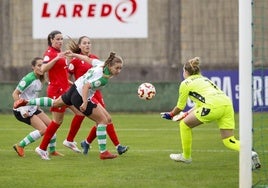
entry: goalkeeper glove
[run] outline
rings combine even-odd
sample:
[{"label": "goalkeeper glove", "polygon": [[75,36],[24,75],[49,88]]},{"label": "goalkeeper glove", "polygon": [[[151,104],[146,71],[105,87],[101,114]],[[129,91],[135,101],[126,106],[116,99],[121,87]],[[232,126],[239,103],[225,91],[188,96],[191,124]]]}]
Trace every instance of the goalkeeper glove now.
[{"label": "goalkeeper glove", "polygon": [[172,112],[164,112],[160,113],[162,118],[170,120],[172,120],[172,119],[174,115]]}]

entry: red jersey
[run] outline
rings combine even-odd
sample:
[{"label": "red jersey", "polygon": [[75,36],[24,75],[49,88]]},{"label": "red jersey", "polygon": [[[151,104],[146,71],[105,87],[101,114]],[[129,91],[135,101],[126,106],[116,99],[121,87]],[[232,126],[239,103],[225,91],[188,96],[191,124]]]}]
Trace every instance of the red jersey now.
[{"label": "red jersey", "polygon": [[[75,80],[76,80],[81,76],[87,72],[92,66],[90,63],[83,61],[78,58],[73,58],[70,63],[68,69],[68,70],[70,74],[74,75]],[[98,58],[96,55],[92,54],[91,55],[90,53],[89,58],[95,59],[99,59]]]},{"label": "red jersey", "polygon": [[[68,71],[67,60],[64,58],[60,58],[54,65],[50,70],[48,70],[49,85],[59,88],[65,91],[69,88],[68,75]],[[57,56],[58,53],[60,53],[60,51],[54,48],[49,46],[47,50],[45,51],[44,56],[44,63],[48,63]]]}]

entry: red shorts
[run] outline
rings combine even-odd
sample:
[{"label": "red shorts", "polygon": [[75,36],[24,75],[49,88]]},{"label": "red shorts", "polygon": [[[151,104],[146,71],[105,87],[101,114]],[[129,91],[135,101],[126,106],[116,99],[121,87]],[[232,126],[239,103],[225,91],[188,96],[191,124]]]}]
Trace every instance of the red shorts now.
[{"label": "red shorts", "polygon": [[[47,96],[53,99],[57,99],[59,97],[68,90],[68,88],[64,89],[57,86],[49,85],[48,84],[47,91]],[[66,110],[67,106],[64,106],[60,107],[51,107],[50,110],[51,112],[55,112],[64,113]]]},{"label": "red shorts", "polygon": [[97,90],[96,91],[92,99],[93,102],[97,104],[99,103],[100,104],[105,108],[106,108],[105,105],[101,91]]}]

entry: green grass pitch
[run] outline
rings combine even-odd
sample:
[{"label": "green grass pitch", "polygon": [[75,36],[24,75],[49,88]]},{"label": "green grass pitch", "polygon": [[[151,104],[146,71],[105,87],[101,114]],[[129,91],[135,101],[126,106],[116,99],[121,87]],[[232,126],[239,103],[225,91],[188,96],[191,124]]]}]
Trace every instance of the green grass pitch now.
[{"label": "green grass pitch", "polygon": [[[100,160],[98,150],[97,140],[95,140],[88,155],[78,154],[63,146],[62,143],[66,136],[72,116],[72,113],[67,113],[64,119],[64,122],[57,132],[57,149],[66,155],[63,157],[51,157],[50,161],[42,161],[34,151],[40,142],[40,140],[26,147],[25,152],[26,156],[23,158],[18,157],[12,146],[34,129],[16,120],[14,116],[5,114],[0,115],[0,187],[25,188],[33,187],[80,188],[86,188],[90,187],[101,188],[116,188],[120,187],[135,188],[167,188],[227,188],[237,188],[239,184],[239,172],[238,168],[239,164],[239,153],[234,151],[229,150],[223,146],[217,126],[213,123],[204,125],[193,129],[193,151],[192,156],[193,160],[192,164],[185,164],[172,161],[168,158],[170,153],[176,153],[181,151],[181,147],[178,128],[178,123],[161,119],[158,113],[137,114],[117,113],[111,114],[121,143],[130,147],[128,152],[113,160]],[[91,120],[85,119],[78,134],[75,139],[78,144],[86,137],[90,128],[94,124]],[[108,138],[108,149],[112,152],[116,152],[115,148]],[[238,131],[236,128],[236,135],[238,138]]]}]

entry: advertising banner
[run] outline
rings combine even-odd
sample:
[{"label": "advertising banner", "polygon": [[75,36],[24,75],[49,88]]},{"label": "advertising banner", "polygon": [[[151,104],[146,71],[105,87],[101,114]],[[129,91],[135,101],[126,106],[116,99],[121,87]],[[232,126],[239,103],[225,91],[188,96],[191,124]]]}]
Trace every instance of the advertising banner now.
[{"label": "advertising banner", "polygon": [[77,38],[85,35],[91,38],[147,38],[148,31],[147,24],[148,20],[147,15],[147,0],[32,0],[33,27],[33,38],[36,39],[46,38],[49,33],[54,30],[59,30],[65,35],[67,35],[73,38]]}]

